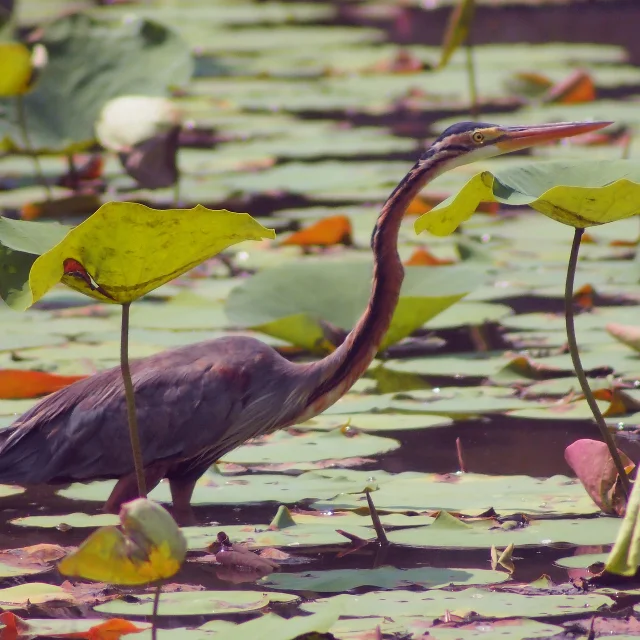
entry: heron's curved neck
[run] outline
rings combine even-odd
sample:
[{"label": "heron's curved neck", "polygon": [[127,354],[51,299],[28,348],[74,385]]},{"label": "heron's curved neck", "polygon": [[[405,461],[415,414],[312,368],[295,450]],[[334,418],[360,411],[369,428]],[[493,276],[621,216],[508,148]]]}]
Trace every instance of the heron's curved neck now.
[{"label": "heron's curved neck", "polygon": [[310,365],[308,373],[317,381],[317,386],[307,402],[309,416],[314,415],[332,404],[351,387],[356,380],[364,373],[375,356],[388,329],[398,301],[404,275],[404,271],[397,249],[399,230],[405,211],[413,199],[425,185],[439,173],[442,158],[434,159],[428,152],[412,168],[392,193],[382,208],[372,235],[372,246],[374,257],[372,292],[366,309],[357,324],[344,341],[333,353],[321,360]]}]

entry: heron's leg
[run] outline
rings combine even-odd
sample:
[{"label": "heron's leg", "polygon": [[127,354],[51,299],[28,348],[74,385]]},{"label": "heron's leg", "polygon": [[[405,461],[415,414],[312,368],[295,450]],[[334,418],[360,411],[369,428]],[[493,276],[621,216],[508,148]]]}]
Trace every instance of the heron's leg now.
[{"label": "heron's leg", "polygon": [[199,476],[197,477],[180,478],[172,477],[168,478],[172,498],[173,508],[173,515],[176,521],[182,526],[196,525],[197,523],[191,504],[191,500],[194,489]]},{"label": "heron's leg", "polygon": [[[122,505],[138,497],[138,488],[136,474],[134,472],[119,479],[111,493],[109,498],[105,504],[103,510],[108,513],[118,514]],[[152,491],[164,477],[168,466],[165,462],[161,464],[153,464],[145,468],[146,487],[148,492]]]}]

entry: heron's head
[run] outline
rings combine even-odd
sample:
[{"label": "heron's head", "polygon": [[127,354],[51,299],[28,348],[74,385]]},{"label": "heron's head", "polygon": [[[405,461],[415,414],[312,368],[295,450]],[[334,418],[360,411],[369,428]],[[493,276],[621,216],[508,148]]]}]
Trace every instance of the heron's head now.
[{"label": "heron's head", "polygon": [[464,164],[527,148],[536,145],[597,130],[610,125],[612,122],[595,121],[591,122],[569,122],[520,126],[502,126],[488,123],[474,122],[461,122],[446,129],[434,142],[421,159],[438,165],[437,174]]}]

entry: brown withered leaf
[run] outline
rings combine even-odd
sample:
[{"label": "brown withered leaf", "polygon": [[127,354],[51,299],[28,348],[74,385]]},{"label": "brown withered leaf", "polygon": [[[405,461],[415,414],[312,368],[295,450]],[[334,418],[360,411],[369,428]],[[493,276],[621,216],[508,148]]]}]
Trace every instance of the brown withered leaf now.
[{"label": "brown withered leaf", "polygon": [[[581,439],[571,444],[565,451],[565,460],[577,475],[589,495],[598,507],[605,513],[622,516],[626,509],[626,499],[618,478],[617,472],[605,442],[586,439]],[[628,473],[634,468],[634,464],[623,452],[619,451],[623,463]]]}]

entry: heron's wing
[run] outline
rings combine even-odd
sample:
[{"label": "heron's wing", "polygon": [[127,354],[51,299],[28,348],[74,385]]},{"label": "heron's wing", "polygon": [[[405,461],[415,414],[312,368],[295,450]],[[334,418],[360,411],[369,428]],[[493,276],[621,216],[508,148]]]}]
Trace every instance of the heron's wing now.
[{"label": "heron's wing", "polygon": [[[46,398],[15,422],[0,449],[0,482],[39,483],[55,480],[115,477],[128,473],[134,468],[129,442],[125,395],[119,369],[113,369],[76,383]],[[241,415],[251,407],[256,378],[265,374],[264,367],[249,366],[250,354],[240,354],[229,362],[229,353],[217,354],[216,349],[205,349],[203,344],[191,348],[171,351],[133,364],[132,369],[140,434],[145,464],[159,460],[188,458],[215,444],[229,428],[244,420]]]}]

